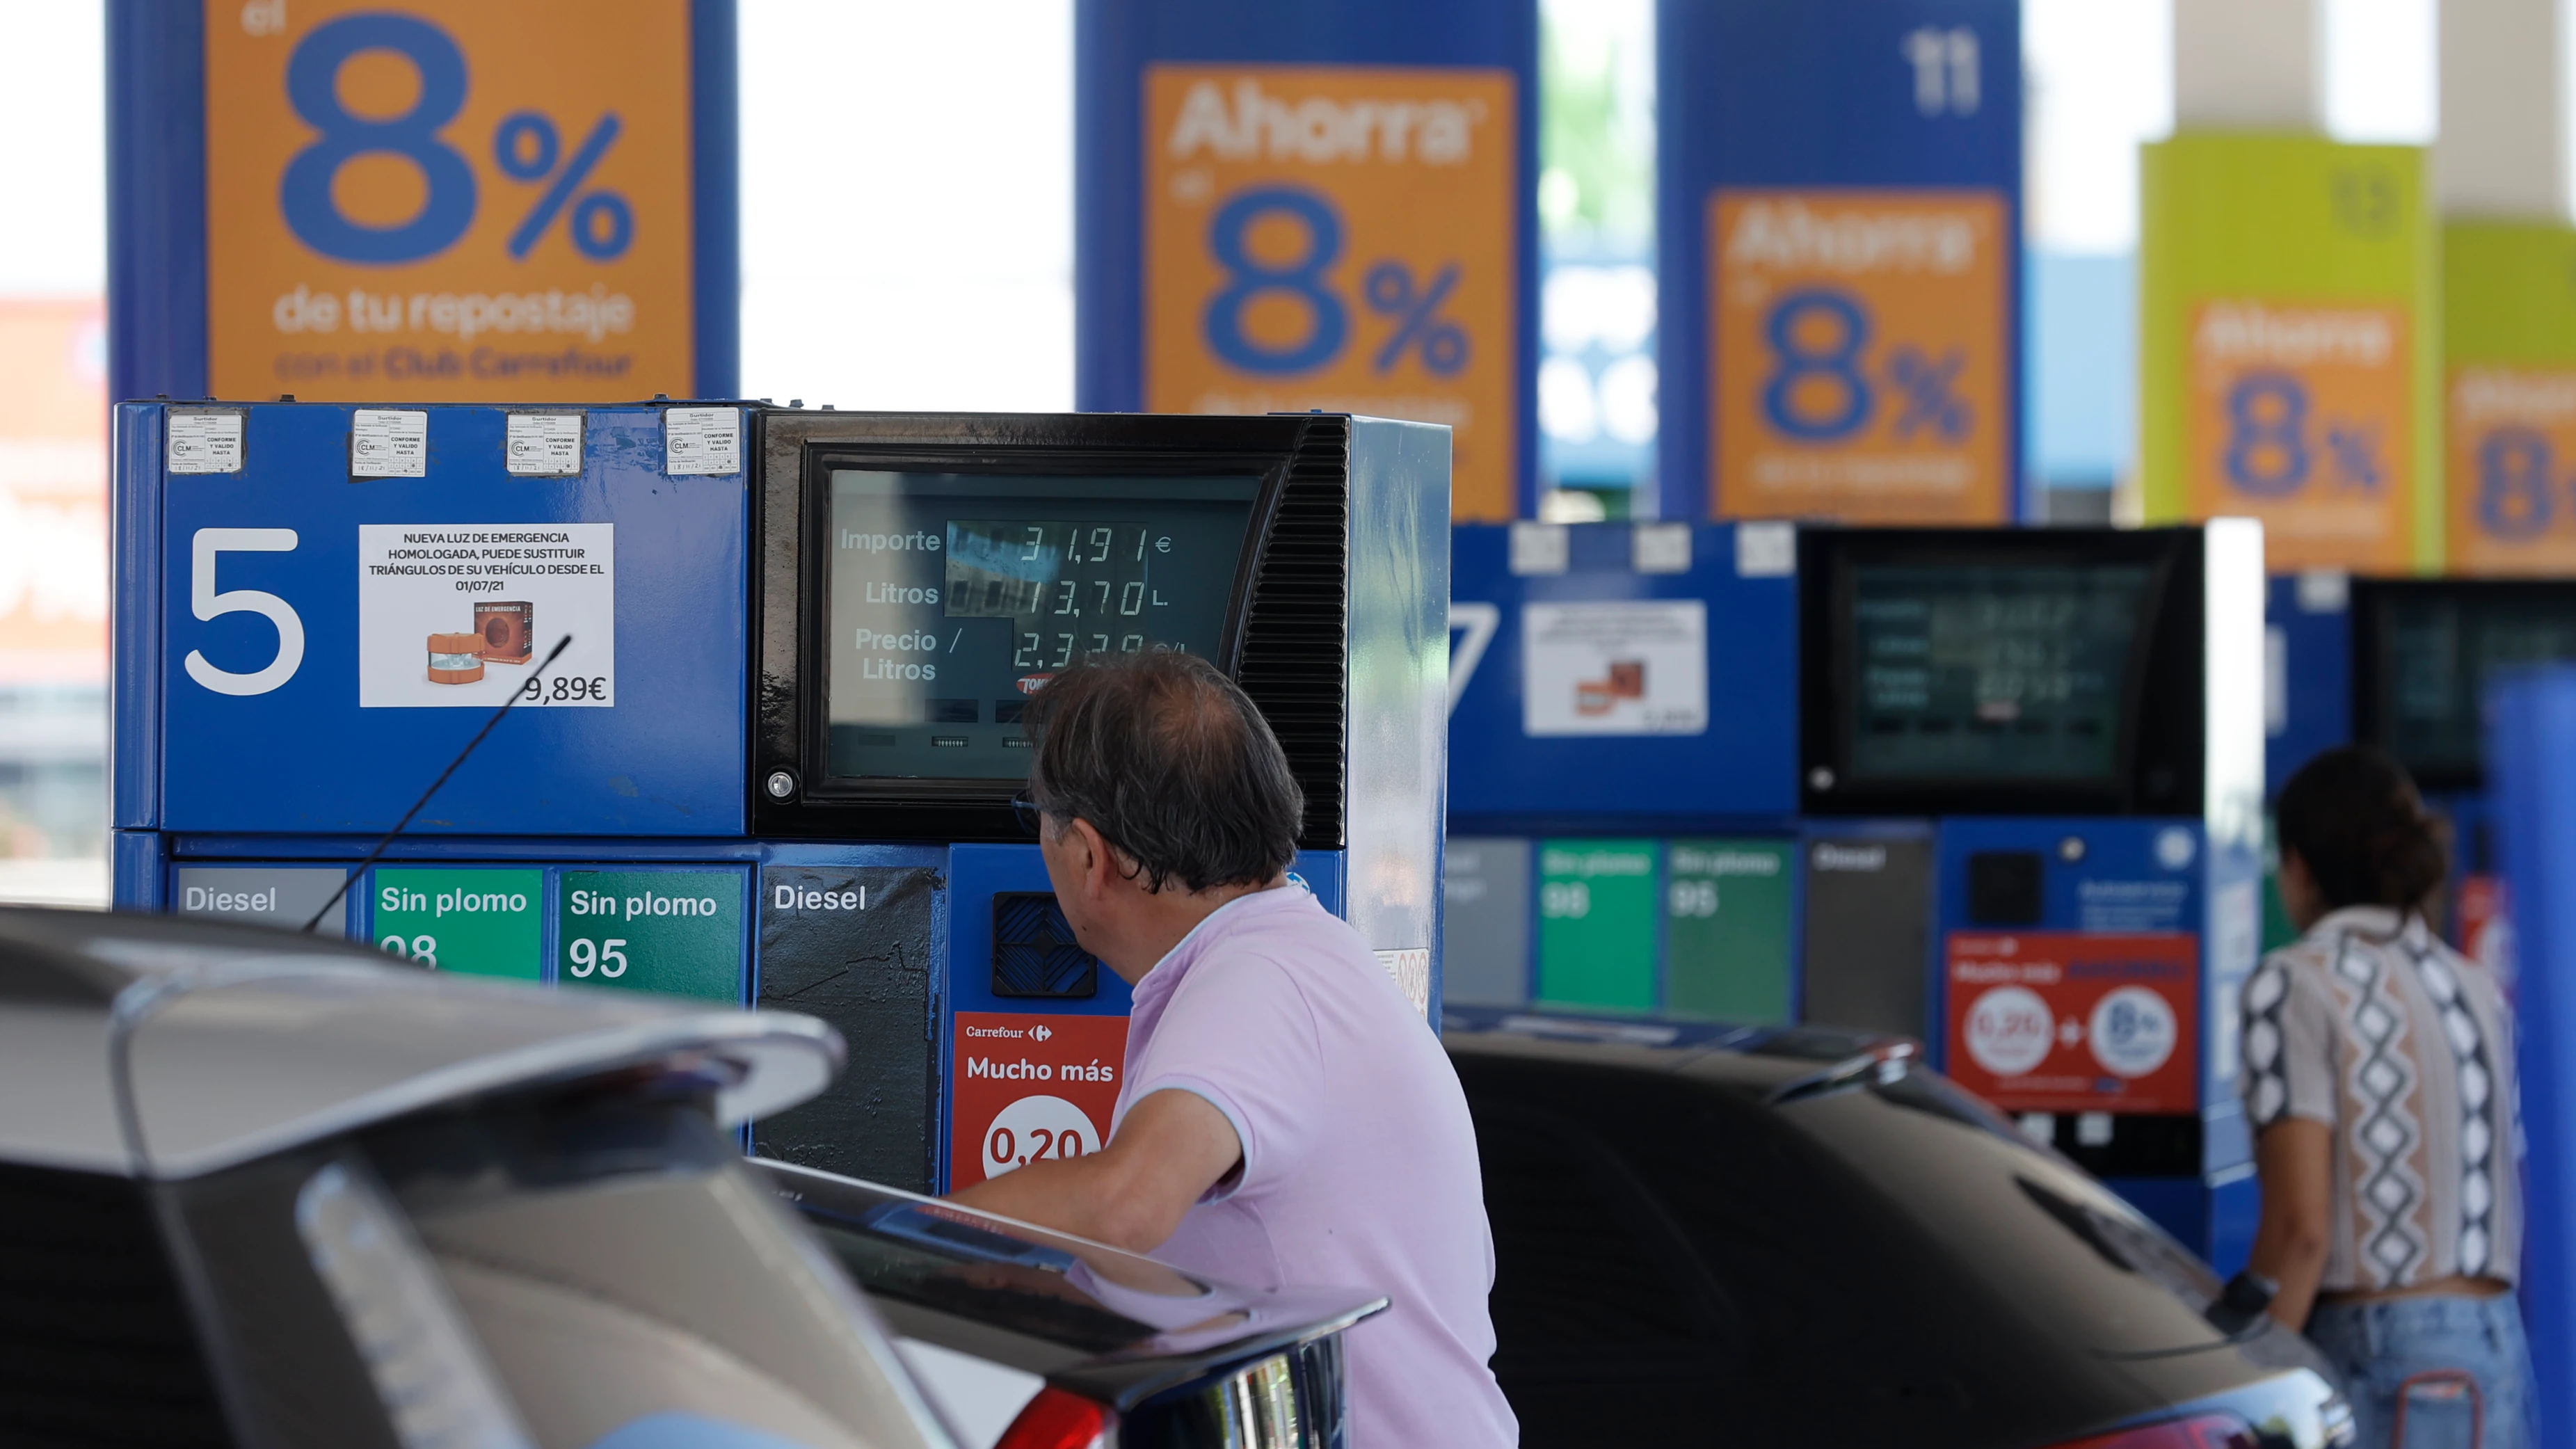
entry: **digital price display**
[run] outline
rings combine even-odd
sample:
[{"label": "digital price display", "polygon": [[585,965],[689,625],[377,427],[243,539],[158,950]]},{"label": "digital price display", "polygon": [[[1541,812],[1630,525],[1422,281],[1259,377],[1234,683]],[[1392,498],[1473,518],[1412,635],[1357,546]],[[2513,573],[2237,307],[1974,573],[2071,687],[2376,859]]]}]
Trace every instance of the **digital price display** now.
[{"label": "digital price display", "polygon": [[2481,705],[2490,679],[2500,669],[2576,659],[2576,588],[2527,585],[2504,587],[2388,586],[2373,592],[2376,633],[2375,699],[2365,702],[2363,735],[2393,754],[2427,788],[2470,787],[2482,781],[2485,719]]},{"label": "digital price display", "polygon": [[2135,654],[2143,646],[2156,571],[2150,563],[2084,566],[1859,566],[1854,569],[1849,664],[1846,756],[1855,779],[1890,781],[1957,780],[2110,779],[2119,768],[2124,703]]},{"label": "digital price display", "polygon": [[1252,476],[1114,478],[910,473],[845,469],[832,472],[827,668],[828,770],[834,777],[1017,780],[1028,774],[1027,702],[1058,670],[1091,655],[1178,651],[1217,657],[1226,639],[1259,479]]}]

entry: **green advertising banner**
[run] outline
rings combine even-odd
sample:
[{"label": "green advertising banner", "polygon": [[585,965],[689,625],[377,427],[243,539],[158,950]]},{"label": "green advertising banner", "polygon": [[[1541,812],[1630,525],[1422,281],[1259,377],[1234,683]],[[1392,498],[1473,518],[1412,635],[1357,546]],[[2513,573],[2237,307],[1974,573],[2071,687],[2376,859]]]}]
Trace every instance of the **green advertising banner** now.
[{"label": "green advertising banner", "polygon": [[2271,572],[2327,567],[2388,574],[2437,570],[2444,559],[2437,240],[2426,197],[2424,151],[2415,147],[2346,145],[2299,133],[2187,133],[2142,148],[2140,276],[2140,497],[2148,524],[2248,515],[2263,521]]},{"label": "green advertising banner", "polygon": [[1675,1013],[1757,1024],[1785,1024],[1791,1019],[1791,869],[1793,842],[1775,839],[1677,839],[1669,842],[1665,894],[1666,1008]]},{"label": "green advertising banner", "polygon": [[560,984],[602,987],[695,997],[732,1004],[743,1003],[746,984],[743,932],[745,872],[726,870],[564,871],[557,911],[556,979]]},{"label": "green advertising banner", "polygon": [[2496,576],[2576,575],[2576,389],[2576,229],[2559,222],[2451,222],[2443,228],[2443,337],[2448,563],[2454,573]]},{"label": "green advertising banner", "polygon": [[370,938],[388,953],[440,971],[534,982],[543,979],[542,916],[543,872],[531,869],[380,868],[372,873]]},{"label": "green advertising banner", "polygon": [[1657,1006],[1660,843],[1649,840],[1543,840],[1540,844],[1539,1001],[1548,1004],[1646,1011]]}]

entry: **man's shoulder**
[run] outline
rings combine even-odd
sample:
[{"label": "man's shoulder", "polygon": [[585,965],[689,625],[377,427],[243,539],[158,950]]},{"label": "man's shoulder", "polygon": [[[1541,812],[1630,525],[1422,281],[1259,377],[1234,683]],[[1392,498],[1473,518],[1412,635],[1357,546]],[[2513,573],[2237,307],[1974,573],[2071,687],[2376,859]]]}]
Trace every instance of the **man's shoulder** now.
[{"label": "man's shoulder", "polygon": [[1302,890],[1291,885],[1295,898],[1263,903],[1263,909],[1215,923],[1222,927],[1200,942],[1179,989],[1184,990],[1284,990],[1307,996],[1347,970],[1380,971],[1374,954],[1357,931]]}]

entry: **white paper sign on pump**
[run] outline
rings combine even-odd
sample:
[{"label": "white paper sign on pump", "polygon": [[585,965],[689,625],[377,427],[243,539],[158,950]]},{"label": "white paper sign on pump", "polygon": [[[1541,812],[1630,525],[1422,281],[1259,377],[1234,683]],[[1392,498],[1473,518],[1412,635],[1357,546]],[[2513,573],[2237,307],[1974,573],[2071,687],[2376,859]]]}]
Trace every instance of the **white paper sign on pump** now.
[{"label": "white paper sign on pump", "polygon": [[1705,732],[1708,721],[1706,604],[1701,600],[1575,602],[1523,606],[1524,728],[1527,735],[1695,735]]}]

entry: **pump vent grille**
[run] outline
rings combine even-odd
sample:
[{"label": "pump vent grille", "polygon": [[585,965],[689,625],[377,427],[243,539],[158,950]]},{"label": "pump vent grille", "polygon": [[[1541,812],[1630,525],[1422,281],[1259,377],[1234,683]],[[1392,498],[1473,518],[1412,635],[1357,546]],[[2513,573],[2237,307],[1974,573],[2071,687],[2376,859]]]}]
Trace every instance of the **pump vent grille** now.
[{"label": "pump vent grille", "polygon": [[1347,418],[1312,418],[1292,459],[1263,564],[1253,586],[1237,677],[1278,738],[1305,797],[1303,849],[1341,849],[1342,824],[1345,771],[1346,660],[1350,434]]}]

